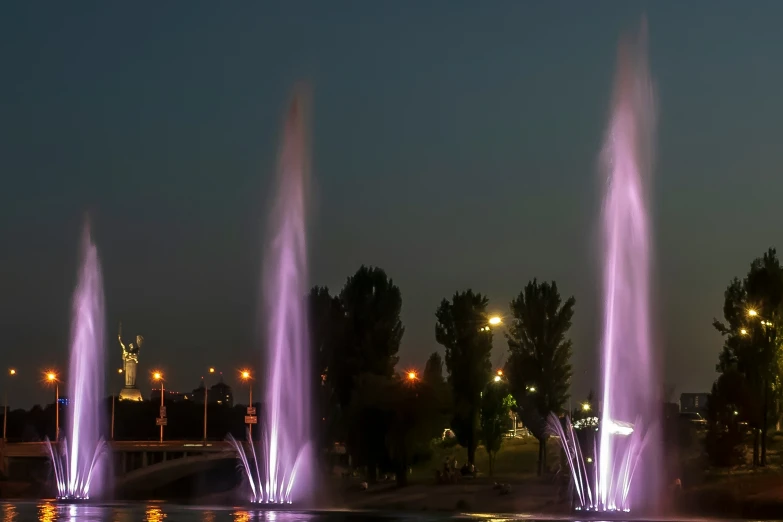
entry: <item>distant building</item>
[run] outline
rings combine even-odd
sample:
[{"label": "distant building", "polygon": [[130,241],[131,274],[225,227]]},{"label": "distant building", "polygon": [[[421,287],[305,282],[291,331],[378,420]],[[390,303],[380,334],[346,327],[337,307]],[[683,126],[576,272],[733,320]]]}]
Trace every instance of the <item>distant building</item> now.
[{"label": "distant building", "polygon": [[682,393],[680,396],[680,413],[698,413],[704,416],[706,416],[709,397],[709,393]]},{"label": "distant building", "polygon": [[233,393],[231,387],[222,381],[210,387],[209,394],[209,402],[225,405],[230,407],[233,406]]},{"label": "distant building", "polygon": [[[233,393],[231,387],[222,381],[210,386],[207,395],[209,404],[218,404],[222,405],[233,406]],[[189,399],[201,404],[204,402],[205,388],[203,381],[200,386],[192,391],[189,395]]]}]

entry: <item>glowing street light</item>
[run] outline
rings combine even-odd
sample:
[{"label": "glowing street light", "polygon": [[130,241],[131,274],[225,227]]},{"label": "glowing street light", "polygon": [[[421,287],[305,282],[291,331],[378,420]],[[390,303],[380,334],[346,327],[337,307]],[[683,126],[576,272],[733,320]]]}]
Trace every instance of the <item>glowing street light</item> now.
[{"label": "glowing street light", "polygon": [[164,403],[164,381],[163,374],[159,371],[154,371],[152,375],[153,380],[159,381],[161,386],[160,391],[161,395],[160,414],[160,420],[158,421],[160,425],[160,442],[163,443],[163,438],[164,426],[163,424],[165,416]]},{"label": "glowing street light", "polygon": [[209,373],[215,373],[215,369],[214,367],[210,367],[209,369]]},{"label": "glowing street light", "polygon": [[747,312],[750,317],[756,317],[758,314],[756,310],[754,309],[749,309],[748,312]]},{"label": "glowing street light", "polygon": [[[245,368],[244,370],[240,370],[240,377],[242,381],[248,383],[249,395],[249,401],[247,410],[248,416],[251,416],[251,412],[253,412],[252,415],[255,415],[252,397],[252,384],[250,384],[251,377],[251,372]],[[248,439],[252,444],[252,424],[248,422]]]},{"label": "glowing street light", "polygon": [[122,374],[123,373],[123,369],[122,368],[118,368],[118,374]]},{"label": "glowing street light", "polygon": [[[9,387],[7,383],[6,386],[4,401],[3,429],[3,442],[7,442],[7,436],[6,438],[7,430],[8,396],[7,388]],[[17,371],[13,368],[9,368],[9,376],[15,376]]]},{"label": "glowing street light", "polygon": [[529,392],[534,393],[536,392],[536,387],[534,386],[530,386],[527,388]]},{"label": "glowing street light", "polygon": [[498,375],[496,376],[501,376],[502,378],[503,374],[503,370],[502,369],[498,369],[496,373]]},{"label": "glowing street light", "polygon": [[54,383],[55,387],[55,423],[56,427],[55,436],[55,441],[59,441],[59,381],[56,372],[52,371],[47,371],[45,374],[46,381],[51,384]]},{"label": "glowing street light", "polygon": [[502,318],[499,316],[494,316],[489,319],[489,325],[496,326],[502,324]]},{"label": "glowing street light", "polygon": [[407,378],[409,381],[413,381],[417,380],[418,377],[416,372],[414,371],[408,371],[407,374]]},{"label": "glowing street light", "polygon": [[500,382],[502,379],[501,375],[495,375],[494,380],[494,382]]},{"label": "glowing street light", "polygon": [[582,403],[582,411],[583,411],[587,412],[591,410],[591,406],[589,402],[586,402]]},{"label": "glowing street light", "polygon": [[747,329],[743,328],[740,329],[740,334],[742,335],[746,335],[748,334]]}]

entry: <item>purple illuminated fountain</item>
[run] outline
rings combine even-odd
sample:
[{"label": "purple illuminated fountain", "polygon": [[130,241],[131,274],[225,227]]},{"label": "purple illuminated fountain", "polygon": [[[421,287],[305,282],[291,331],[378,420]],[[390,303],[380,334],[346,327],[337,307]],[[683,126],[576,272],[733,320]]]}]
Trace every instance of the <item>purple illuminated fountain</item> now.
[{"label": "purple illuminated fountain", "polygon": [[[605,157],[608,179],[603,214],[605,245],[604,281],[603,396],[598,472],[598,507],[604,510],[629,509],[633,501],[632,479],[647,438],[641,422],[649,423],[657,418],[658,398],[657,362],[652,344],[650,279],[652,254],[649,215],[648,189],[651,179],[655,117],[654,95],[647,61],[646,30],[643,26],[641,37],[635,42],[627,40],[620,46],[611,120],[606,141]],[[644,480],[653,481],[657,479],[656,458],[646,458],[643,472]]]},{"label": "purple illuminated fountain", "polygon": [[654,497],[658,458],[650,441],[653,437],[649,429],[658,417],[658,375],[650,322],[651,233],[649,220],[648,195],[652,166],[655,109],[646,51],[646,27],[637,40],[626,39],[620,44],[611,116],[604,151],[606,190],[602,216],[604,237],[604,323],[602,345],[603,399],[597,448],[590,448],[596,462],[586,464],[573,427],[567,418],[564,426],[555,418],[549,419],[550,430],[560,437],[574,481],[578,507],[598,511],[626,511],[643,503],[642,495]]},{"label": "purple illuminated fountain", "polygon": [[100,265],[97,249],[91,240],[89,225],[86,223],[83,233],[81,267],[73,300],[70,353],[70,362],[67,384],[69,404],[69,414],[67,418],[66,436],[53,444],[47,441],[56,481],[58,498],[65,500],[84,500],[95,494],[97,484],[95,480],[105,445],[99,433],[102,416],[101,400],[104,389],[104,300]]},{"label": "purple illuminated fountain", "polygon": [[267,370],[262,447],[257,451],[253,448],[249,459],[240,443],[234,443],[252,491],[251,498],[253,502],[289,504],[309,493],[309,466],[305,462],[309,452],[310,430],[310,359],[305,297],[307,293],[306,200],[309,171],[306,112],[307,98],[304,89],[296,89],[284,122],[282,146],[279,159],[277,195],[271,217],[270,241],[265,251],[263,286],[266,347],[264,366]]}]

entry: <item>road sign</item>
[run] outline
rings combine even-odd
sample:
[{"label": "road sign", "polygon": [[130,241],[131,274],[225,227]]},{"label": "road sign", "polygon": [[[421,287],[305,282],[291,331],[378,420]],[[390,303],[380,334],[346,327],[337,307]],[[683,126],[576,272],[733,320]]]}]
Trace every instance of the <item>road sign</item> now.
[{"label": "road sign", "polygon": [[165,418],[166,416],[166,406],[161,406],[160,409],[160,416],[161,418]]},{"label": "road sign", "polygon": [[251,406],[247,408],[247,415],[250,416],[255,416],[256,414],[256,408]]},{"label": "road sign", "polygon": [[248,424],[257,424],[257,418],[256,416],[248,415],[249,416],[245,416],[245,423]]},{"label": "road sign", "polygon": [[156,418],[156,425],[159,426],[167,426],[167,418],[163,417],[164,418]]}]

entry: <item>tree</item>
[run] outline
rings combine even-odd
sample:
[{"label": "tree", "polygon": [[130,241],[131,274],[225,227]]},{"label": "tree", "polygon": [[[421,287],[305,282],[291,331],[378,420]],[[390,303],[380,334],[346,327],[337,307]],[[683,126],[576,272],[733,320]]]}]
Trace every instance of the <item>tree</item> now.
[{"label": "tree", "polygon": [[[548,436],[544,421],[551,412],[558,413],[562,411],[569,397],[570,380],[572,373],[570,361],[572,353],[572,341],[566,337],[574,312],[575,298],[569,297],[563,304],[555,281],[539,283],[534,278],[511,303],[512,320],[507,337],[509,349],[509,356],[506,367],[507,375],[513,394],[521,406],[523,419],[534,417],[533,425],[542,429],[530,429],[539,441],[538,475],[542,474],[546,463],[546,440]],[[534,410],[525,412],[525,408]]]},{"label": "tree", "polygon": [[454,404],[454,415],[451,423],[451,427],[459,443],[467,448],[469,464],[474,464],[478,437],[481,392],[490,379],[491,367],[490,355],[492,346],[492,333],[488,326],[487,306],[489,300],[481,294],[468,291],[455,293],[450,302],[444,298],[436,312],[436,341],[445,347],[445,361]]},{"label": "tree", "polygon": [[783,316],[783,271],[774,249],[770,248],[761,258],[757,258],[752,262],[748,273],[742,282],[737,277],[731,281],[724,294],[724,322],[713,319],[713,325],[724,337],[724,344],[716,369],[723,373],[736,370],[744,376],[754,400],[760,405],[757,417],[747,420],[755,430],[753,464],[766,465],[766,443],[770,415],[775,416],[779,414],[776,404],[780,403],[781,395],[781,343],[776,334],[776,328]]},{"label": "tree", "polygon": [[310,339],[312,350],[312,366],[313,370],[312,381],[315,426],[320,426],[321,445],[329,446],[337,434],[336,431],[339,425],[339,404],[335,379],[335,374],[331,371],[335,363],[335,354],[339,349],[344,337],[345,315],[339,298],[331,295],[327,287],[314,286],[308,296]]},{"label": "tree", "polygon": [[387,397],[391,420],[389,432],[387,436],[387,447],[394,462],[397,486],[407,486],[408,469],[414,454],[427,449],[432,440],[440,434],[444,424],[448,420],[444,382],[429,382],[422,379],[410,380],[398,375]]},{"label": "tree", "polygon": [[[369,375],[389,379],[393,376],[398,359],[397,355],[404,331],[400,316],[402,301],[400,290],[381,268],[361,266],[357,272],[348,279],[339,296],[344,316],[344,328],[341,341],[335,350],[332,369],[338,401],[343,409],[347,409],[353,398],[357,397],[356,386],[361,376]],[[352,406],[354,423],[349,425],[349,447],[363,453],[356,458],[368,468],[368,480],[375,481],[378,466],[385,458],[383,444],[387,429],[382,410],[364,401],[365,408],[359,411]]]},{"label": "tree", "polygon": [[424,371],[422,375],[422,381],[432,385],[444,383],[443,374],[443,362],[441,357],[438,352],[433,352],[428,359],[425,365]]},{"label": "tree", "polygon": [[744,452],[742,446],[744,435],[743,423],[747,425],[747,420],[757,416],[754,407],[749,386],[745,377],[742,373],[730,369],[721,375],[713,385],[711,394],[709,399],[707,416],[708,428],[704,443],[707,454],[713,465],[720,466],[733,466],[741,463]]},{"label": "tree", "polygon": [[516,405],[514,399],[509,393],[507,384],[502,380],[498,382],[492,382],[487,385],[481,397],[480,425],[481,437],[488,455],[489,463],[489,476],[493,475],[496,456],[501,447],[504,435],[511,427],[511,419],[509,415],[511,408]]}]

